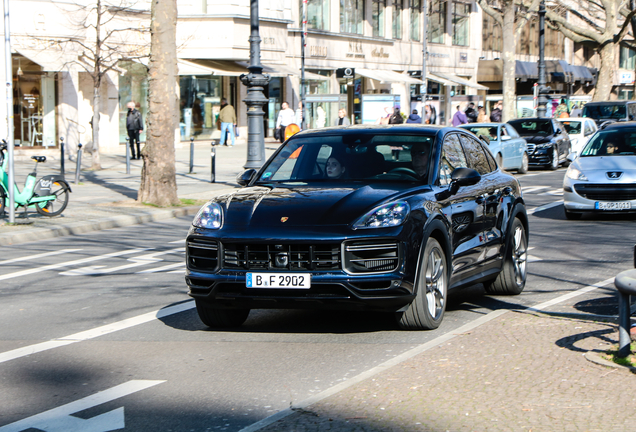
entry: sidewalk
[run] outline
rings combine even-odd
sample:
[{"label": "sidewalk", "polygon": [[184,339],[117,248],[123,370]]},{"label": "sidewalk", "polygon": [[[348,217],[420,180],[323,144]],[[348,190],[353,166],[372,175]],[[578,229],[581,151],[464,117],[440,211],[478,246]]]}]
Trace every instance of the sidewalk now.
[{"label": "sidewalk", "polygon": [[[72,190],[67,208],[59,217],[50,218],[39,215],[34,209],[29,209],[27,221],[21,208],[16,211],[16,225],[8,225],[8,209],[4,218],[0,218],[0,246],[39,240],[65,235],[76,234],[186,215],[194,215],[205,202],[214,196],[237,188],[236,177],[242,170],[247,158],[247,144],[238,144],[234,147],[216,146],[216,182],[211,184],[211,148],[210,141],[195,143],[193,174],[189,173],[190,153],[190,142],[184,142],[176,151],[176,164],[178,195],[180,199],[187,200],[183,207],[170,209],[158,208],[137,203],[136,198],[140,184],[142,160],[132,160],[130,174],[126,174],[125,146],[120,146],[120,154],[100,154],[103,170],[90,172],[91,158],[89,154],[82,157],[82,169],[79,184],[74,184],[76,163],[65,159],[65,176]],[[33,171],[34,161],[19,158],[15,163],[15,176],[19,189],[23,187],[27,174]],[[38,178],[44,175],[60,173],[60,158],[48,157],[46,162],[38,165]],[[266,158],[278,147],[279,143],[266,141]]]}]

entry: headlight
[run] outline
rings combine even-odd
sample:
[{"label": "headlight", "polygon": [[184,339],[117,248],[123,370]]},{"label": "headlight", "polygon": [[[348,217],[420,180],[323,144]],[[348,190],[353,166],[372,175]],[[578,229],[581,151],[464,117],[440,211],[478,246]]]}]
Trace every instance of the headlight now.
[{"label": "headlight", "polygon": [[544,149],[552,147],[552,144],[550,143],[542,143],[537,145],[537,148]]},{"label": "headlight", "polygon": [[586,181],[588,181],[588,179],[581,171],[577,169],[572,166],[570,166],[567,171],[565,176],[573,180]]},{"label": "headlight", "polygon": [[218,229],[222,226],[223,220],[223,213],[220,205],[216,203],[209,203],[202,207],[199,211],[194,219],[192,224],[196,227],[211,229]]},{"label": "headlight", "polygon": [[399,226],[405,222],[410,212],[410,207],[406,201],[400,201],[383,205],[374,209],[363,216],[354,224],[354,228],[378,228]]}]

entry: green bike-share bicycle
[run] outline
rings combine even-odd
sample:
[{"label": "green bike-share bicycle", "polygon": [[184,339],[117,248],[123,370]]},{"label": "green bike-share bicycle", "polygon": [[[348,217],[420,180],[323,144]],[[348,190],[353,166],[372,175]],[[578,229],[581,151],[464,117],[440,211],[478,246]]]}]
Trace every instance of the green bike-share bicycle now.
[{"label": "green bike-share bicycle", "polygon": [[[16,184],[11,185],[14,189],[14,194],[15,208],[23,207],[26,215],[27,208],[35,206],[37,212],[42,215],[50,217],[56,216],[62,213],[68,204],[70,188],[68,184],[62,176],[56,175],[48,175],[43,177],[36,181],[37,171],[37,164],[46,161],[46,156],[32,156],[31,159],[35,160],[35,167],[33,172],[28,175],[22,192],[20,192]],[[0,216],[4,215],[5,207],[9,205],[9,197],[8,193],[9,189],[7,170],[8,161],[5,157],[5,152],[7,149],[7,144],[5,140],[0,141],[0,161],[2,169],[0,187]]]}]

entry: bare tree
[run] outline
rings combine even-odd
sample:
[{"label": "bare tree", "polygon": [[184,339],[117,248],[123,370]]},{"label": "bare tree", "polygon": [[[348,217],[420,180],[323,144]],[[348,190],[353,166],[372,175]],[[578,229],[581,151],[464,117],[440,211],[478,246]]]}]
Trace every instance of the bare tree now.
[{"label": "bare tree", "polygon": [[515,72],[516,60],[516,50],[517,42],[525,26],[531,17],[538,9],[540,0],[534,0],[530,1],[522,0],[502,0],[498,1],[478,0],[479,5],[482,7],[483,11],[489,15],[502,27],[503,39],[503,48],[502,52],[503,62],[503,108],[502,119],[504,122],[516,117],[515,113],[516,97],[516,76]]},{"label": "bare tree", "polygon": [[565,36],[576,42],[586,44],[598,50],[600,58],[600,66],[593,101],[609,100],[614,80],[616,48],[629,30],[631,19],[636,15],[636,10],[626,10],[627,1],[619,0],[601,0],[597,1],[585,0],[579,0],[568,2],[560,0],[555,0],[556,6],[547,9],[546,16],[551,24]]},{"label": "bare tree", "polygon": [[163,206],[180,204],[177,194],[174,144],[175,130],[178,119],[178,99],[176,91],[177,75],[176,27],[177,15],[176,0],[152,1],[151,12],[151,41],[149,71],[149,111],[147,117],[147,137],[146,144],[142,151],[143,163],[141,183],[137,201]]}]

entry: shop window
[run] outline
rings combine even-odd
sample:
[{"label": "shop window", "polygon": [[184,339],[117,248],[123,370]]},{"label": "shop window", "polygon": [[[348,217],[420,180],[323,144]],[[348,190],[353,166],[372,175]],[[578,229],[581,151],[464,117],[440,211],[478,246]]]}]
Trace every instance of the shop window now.
[{"label": "shop window", "polygon": [[[217,122],[222,97],[221,90],[221,77],[203,76],[181,76],[180,81],[180,134],[182,140],[187,140],[193,137],[196,139],[211,139],[214,132],[218,129]],[[231,97],[227,99],[231,102]]]},{"label": "shop window", "polygon": [[[305,95],[325,94],[329,94],[329,79],[320,80],[310,79],[305,79]],[[330,76],[331,72],[322,70],[306,70],[309,72],[320,75],[324,76],[327,78]]]},{"label": "shop window", "polygon": [[446,20],[447,2],[439,0],[431,0],[428,4],[428,28],[427,41],[430,43],[437,43],[444,44],[444,36],[446,32]]},{"label": "shop window", "polygon": [[[329,0],[307,0],[307,9],[306,14],[307,22],[307,27],[312,29],[329,30]],[[300,0],[300,23],[302,27],[303,7],[303,0]]]},{"label": "shop window", "polygon": [[346,33],[363,34],[364,8],[364,0],[340,0],[340,33]]},{"label": "shop window", "polygon": [[620,48],[619,63],[619,67],[623,69],[632,70],[636,69],[636,51],[626,46],[621,46]]},{"label": "shop window", "polygon": [[372,0],[372,21],[373,37],[385,37],[385,20],[386,0]]},{"label": "shop window", "polygon": [[452,41],[453,45],[464,46],[470,46],[470,25],[469,27],[471,9],[471,5],[468,3],[454,1],[452,5],[453,9],[452,23],[453,27],[453,37]]},{"label": "shop window", "polygon": [[421,4],[421,0],[410,0],[410,40],[415,41],[420,41],[420,26]]},{"label": "shop window", "polygon": [[394,0],[393,7],[394,7],[393,11],[392,22],[392,37],[395,39],[402,39],[402,18],[403,0]]}]

